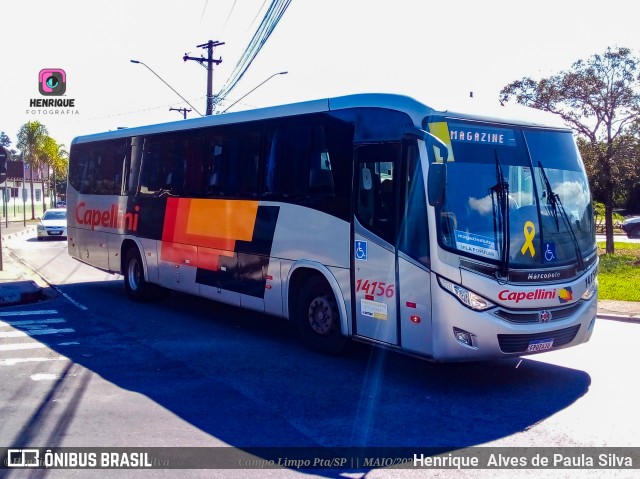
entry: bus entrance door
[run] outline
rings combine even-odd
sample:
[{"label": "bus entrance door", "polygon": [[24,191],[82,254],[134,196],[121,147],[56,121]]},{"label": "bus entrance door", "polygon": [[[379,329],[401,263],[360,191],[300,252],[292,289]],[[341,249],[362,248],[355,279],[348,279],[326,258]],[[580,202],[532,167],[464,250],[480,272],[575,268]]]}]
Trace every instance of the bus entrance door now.
[{"label": "bus entrance door", "polygon": [[354,295],[356,306],[355,335],[394,345],[398,344],[397,310],[395,292],[395,252],[388,249],[388,245],[380,244],[368,235],[358,233],[359,226],[356,222],[356,229],[354,245],[355,276]]},{"label": "bus entrance door", "polygon": [[353,254],[354,272],[355,324],[354,335],[394,345],[398,344],[398,320],[396,289],[396,250],[395,246],[397,186],[396,181],[396,168],[400,151],[400,143],[381,143],[361,146],[356,149],[357,160],[355,185],[356,203],[355,209]]}]

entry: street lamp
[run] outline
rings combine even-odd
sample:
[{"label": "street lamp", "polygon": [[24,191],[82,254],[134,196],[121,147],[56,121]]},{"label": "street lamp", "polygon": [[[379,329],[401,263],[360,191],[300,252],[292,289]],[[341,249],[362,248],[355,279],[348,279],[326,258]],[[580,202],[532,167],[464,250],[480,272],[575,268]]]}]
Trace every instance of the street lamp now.
[{"label": "street lamp", "polygon": [[195,111],[201,116],[203,115],[181,95],[162,78],[152,69],[147,65],[143,62],[136,60],[131,59],[130,62],[136,64],[140,64],[144,66],[150,71],[158,78],[164,83],[175,93],[186,103]]},{"label": "street lamp", "polygon": [[263,81],[251,90],[241,97],[232,103],[231,105],[221,112],[221,114],[226,112],[236,104],[264,84],[276,76],[280,75],[284,75],[288,73],[287,71],[283,71],[285,72],[281,72],[275,73]]}]

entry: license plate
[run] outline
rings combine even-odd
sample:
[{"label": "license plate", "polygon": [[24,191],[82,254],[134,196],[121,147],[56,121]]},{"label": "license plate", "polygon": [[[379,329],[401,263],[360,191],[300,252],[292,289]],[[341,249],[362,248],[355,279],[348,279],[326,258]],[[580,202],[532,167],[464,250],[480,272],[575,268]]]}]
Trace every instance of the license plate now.
[{"label": "license plate", "polygon": [[61,235],[62,233],[61,229],[60,231],[49,231],[49,234],[52,235]]},{"label": "license plate", "polygon": [[536,352],[551,349],[553,345],[554,339],[544,339],[542,340],[534,340],[529,343],[527,348],[527,352]]}]

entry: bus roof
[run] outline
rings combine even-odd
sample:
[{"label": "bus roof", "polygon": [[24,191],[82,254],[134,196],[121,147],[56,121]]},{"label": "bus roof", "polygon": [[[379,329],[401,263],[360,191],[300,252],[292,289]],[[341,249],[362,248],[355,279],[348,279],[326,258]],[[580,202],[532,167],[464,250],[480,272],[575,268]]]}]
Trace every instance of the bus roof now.
[{"label": "bus roof", "polygon": [[427,116],[432,115],[517,125],[546,127],[568,129],[555,115],[535,109],[512,105],[494,108],[471,101],[456,108],[433,108],[413,98],[404,95],[384,93],[364,93],[295,103],[222,114],[136,127],[126,128],[101,133],[79,136],[73,139],[72,144],[89,142],[176,131],[181,131],[210,126],[235,124],[253,121],[362,107],[393,109],[408,114],[416,126],[421,126],[423,119]]}]

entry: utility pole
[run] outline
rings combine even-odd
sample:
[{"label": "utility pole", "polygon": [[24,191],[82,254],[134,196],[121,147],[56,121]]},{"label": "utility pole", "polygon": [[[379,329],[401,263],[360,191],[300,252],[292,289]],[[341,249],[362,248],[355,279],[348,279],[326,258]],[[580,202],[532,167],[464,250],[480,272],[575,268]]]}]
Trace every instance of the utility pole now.
[{"label": "utility pole", "polygon": [[207,59],[203,56],[199,57],[191,57],[186,54],[182,57],[185,62],[189,60],[197,61],[199,63],[207,68],[207,88],[206,111],[206,115],[212,115],[213,111],[213,97],[212,80],[213,64],[219,65],[222,61],[222,58],[217,59],[213,59],[213,51],[215,47],[224,45],[224,42],[215,41],[209,40],[206,44],[197,45],[198,48],[202,48],[207,50]]},{"label": "utility pole", "polygon": [[188,118],[187,117],[187,113],[192,111],[191,109],[183,108],[174,108],[172,107],[168,110],[171,111],[177,111],[183,113],[184,119]]}]

